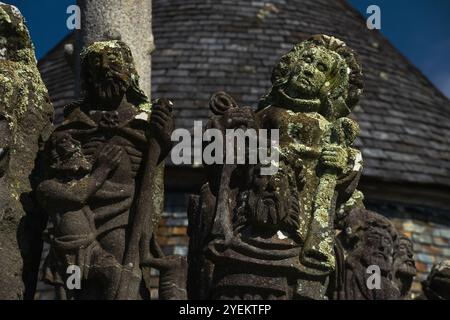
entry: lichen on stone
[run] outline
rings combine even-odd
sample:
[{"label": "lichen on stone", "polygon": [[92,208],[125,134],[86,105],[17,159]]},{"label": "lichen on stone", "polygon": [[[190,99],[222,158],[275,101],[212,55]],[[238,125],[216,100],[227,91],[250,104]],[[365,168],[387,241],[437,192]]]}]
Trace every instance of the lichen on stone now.
[{"label": "lichen on stone", "polygon": [[[2,124],[0,128],[0,148],[2,149],[0,174],[0,255],[4,261],[2,268],[3,274],[0,278],[0,299],[13,299],[22,298],[25,294],[25,283],[31,274],[22,274],[23,265],[40,259],[34,256],[35,247],[40,245],[41,234],[42,230],[36,231],[39,226],[26,220],[32,210],[36,210],[31,194],[32,188],[31,183],[35,178],[34,169],[38,152],[43,143],[50,133],[53,111],[46,88],[42,80],[36,64],[34,49],[25,21],[17,8],[0,2],[0,120]],[[31,224],[30,233],[25,235],[20,230],[24,224]],[[40,236],[32,243],[28,242],[35,236],[34,231]]]}]

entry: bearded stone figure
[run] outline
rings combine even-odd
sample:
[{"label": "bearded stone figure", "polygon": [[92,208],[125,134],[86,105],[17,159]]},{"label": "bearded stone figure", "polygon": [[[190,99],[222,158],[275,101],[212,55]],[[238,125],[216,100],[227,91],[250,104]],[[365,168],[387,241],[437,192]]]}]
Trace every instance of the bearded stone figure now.
[{"label": "bearded stone figure", "polygon": [[[153,230],[160,218],[152,214],[153,200],[151,188],[157,166],[164,160],[171,147],[170,135],[173,129],[172,104],[167,100],[158,100],[152,105],[139,87],[138,76],[129,47],[121,41],[95,42],[82,52],[82,75],[84,80],[85,98],[66,107],[64,112],[65,120],[52,134],[46,147],[48,176],[38,185],[37,194],[42,206],[49,214],[51,223],[48,232],[51,250],[45,264],[45,280],[59,288],[60,299],[145,299],[150,298],[143,279],[143,269],[150,267],[165,268],[162,273],[161,286],[170,289],[164,292],[163,298],[183,297],[183,260],[175,257],[164,258],[154,238]],[[66,287],[69,266],[80,267],[81,289],[72,291]],[[180,272],[165,272],[170,269]]]},{"label": "bearded stone figure", "polygon": [[403,235],[400,235],[397,246],[395,250],[394,257],[394,265],[393,263],[394,271],[393,275],[394,277],[394,282],[399,289],[401,297],[404,299],[406,298],[411,288],[413,280],[416,275],[417,271],[415,265],[413,246],[412,241],[407,237]]},{"label": "bearded stone figure", "polygon": [[[339,233],[336,251],[339,268],[336,273],[338,279],[335,292],[329,297],[339,300],[397,300],[403,297],[409,289],[407,282],[399,284],[394,280],[395,273],[400,271],[394,268],[394,259],[397,258],[397,268],[406,270],[405,264],[409,266],[411,257],[409,252],[400,260],[402,253],[398,250],[399,236],[391,222],[386,218],[374,212],[364,209],[355,209],[345,218],[343,230]],[[373,276],[376,271],[376,280]]]},{"label": "bearded stone figure", "polygon": [[[357,123],[347,117],[362,93],[362,77],[361,68],[353,52],[341,41],[331,36],[317,35],[299,44],[280,59],[273,72],[271,90],[261,101],[257,112],[249,107],[239,108],[231,97],[223,93],[215,94],[210,105],[214,116],[207,125],[207,129],[217,129],[224,133],[229,129],[254,129],[259,132],[267,130],[266,138],[259,136],[260,144],[265,138],[270,146],[274,139],[269,133],[275,130],[279,135],[279,145],[271,151],[279,154],[276,172],[271,175],[263,174],[266,163],[210,165],[206,169],[209,181],[202,187],[200,195],[192,197],[189,208],[189,232],[190,238],[188,292],[193,299],[325,299],[330,275],[335,269],[334,236],[333,224],[336,208],[349,200],[356,188],[362,168],[361,153],[352,147],[359,131]],[[253,150],[246,148],[247,156]]]}]

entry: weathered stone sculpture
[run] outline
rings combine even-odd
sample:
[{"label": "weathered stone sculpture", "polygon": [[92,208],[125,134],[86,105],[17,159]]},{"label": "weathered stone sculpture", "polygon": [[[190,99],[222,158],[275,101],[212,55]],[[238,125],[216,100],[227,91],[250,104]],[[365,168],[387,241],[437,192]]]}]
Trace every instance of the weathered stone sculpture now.
[{"label": "weathered stone sculpture", "polygon": [[36,209],[36,204],[33,199],[32,190],[36,176],[33,172],[39,149],[50,133],[53,114],[46,87],[43,83],[37,68],[33,45],[23,17],[16,7],[0,3],[0,264],[1,268],[0,279],[0,299],[33,299],[42,247],[41,233],[45,220]]},{"label": "weathered stone sculpture", "polygon": [[394,271],[393,275],[394,277],[394,282],[399,289],[401,297],[404,299],[406,298],[411,288],[413,280],[416,275],[417,271],[415,265],[413,245],[410,239],[404,235],[400,235],[396,248],[394,252],[394,261],[393,265]]},{"label": "weathered stone sculpture", "polygon": [[[56,128],[47,145],[47,177],[39,185],[37,192],[40,202],[49,214],[53,226],[49,231],[51,251],[47,259],[45,280],[60,287],[61,298],[74,299],[145,299],[149,297],[143,282],[142,267],[158,267],[163,269],[161,282],[166,284],[163,297],[172,299],[170,287],[176,286],[181,292],[175,292],[177,298],[183,298],[183,278],[175,272],[167,272],[173,269],[182,271],[183,263],[171,258],[176,263],[170,263],[163,256],[155,241],[153,230],[157,225],[159,218],[152,209],[155,190],[151,188],[157,167],[170,151],[171,145],[170,137],[173,129],[172,104],[166,100],[160,100],[151,105],[139,85],[139,80],[129,47],[121,41],[106,41],[93,44],[82,52],[82,71],[85,89],[85,99],[65,107],[65,121]],[[67,269],[71,264],[80,267],[82,281],[80,290],[69,290],[66,285]]]},{"label": "weathered stone sculpture", "polygon": [[[331,298],[341,300],[388,300],[401,298],[401,290],[408,291],[407,284],[397,286],[393,279],[396,272],[394,265],[394,256],[400,257],[401,253],[394,254],[399,240],[397,231],[388,219],[374,212],[363,209],[355,209],[345,218],[344,229],[339,235],[336,249],[338,263],[340,267],[337,272],[337,290]],[[369,282],[373,272],[368,268],[375,266],[379,271],[379,287],[371,286]],[[402,261],[398,264],[410,263],[402,256]],[[409,252],[405,254],[410,258]],[[400,269],[399,264],[396,269]]]},{"label": "weathered stone sculpture", "polygon": [[206,127],[222,130],[241,128],[278,129],[280,159],[277,173],[271,176],[260,175],[261,165],[214,165],[207,167],[208,183],[203,186],[200,196],[192,196],[189,208],[189,232],[190,238],[188,291],[191,298],[240,299],[324,299],[330,275],[335,269],[334,238],[334,219],[336,207],[348,201],[354,192],[362,169],[360,152],[351,147],[358,133],[358,125],[347,117],[362,93],[362,78],[361,69],[352,51],[336,38],[320,35],[296,45],[291,52],[282,57],[272,76],[273,88],[263,99],[256,114],[250,107],[239,108],[230,96],[219,94],[211,100],[211,109],[215,115]]},{"label": "weathered stone sculpture", "polygon": [[418,300],[450,300],[450,261],[446,260],[434,265],[431,271],[426,280],[422,282],[423,295],[418,298]]}]

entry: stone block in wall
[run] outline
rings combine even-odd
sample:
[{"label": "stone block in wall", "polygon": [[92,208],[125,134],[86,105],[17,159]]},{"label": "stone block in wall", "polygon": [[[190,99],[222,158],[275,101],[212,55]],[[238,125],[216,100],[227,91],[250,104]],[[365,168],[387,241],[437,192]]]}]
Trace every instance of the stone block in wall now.
[{"label": "stone block in wall", "polygon": [[439,233],[441,237],[448,239],[450,239],[450,229],[439,229]]},{"label": "stone block in wall", "polygon": [[159,298],[158,289],[159,288],[152,288],[150,291],[151,299],[153,300],[157,300]]},{"label": "stone block in wall", "polygon": [[170,236],[171,236],[171,228],[165,227],[162,223],[162,226],[158,228],[158,232],[157,233],[159,237]]},{"label": "stone block in wall", "polygon": [[165,225],[168,226],[187,226],[188,224],[188,220],[184,218],[168,218],[166,221]]},{"label": "stone block in wall", "polygon": [[403,230],[407,232],[420,233],[424,232],[425,230],[425,226],[421,225],[416,222],[413,222],[412,220],[408,220],[404,222],[403,223]]},{"label": "stone block in wall", "polygon": [[444,238],[439,236],[435,236],[434,238],[433,236],[433,244],[437,246],[448,247],[450,247],[450,239]]},{"label": "stone block in wall", "polygon": [[187,254],[188,248],[185,246],[175,246],[174,250],[174,254],[176,255],[187,256]]},{"label": "stone block in wall", "polygon": [[450,249],[448,248],[446,248],[442,250],[443,257],[444,256],[447,258],[445,259],[450,259]]},{"label": "stone block in wall", "polygon": [[428,246],[425,251],[426,253],[435,257],[435,261],[439,261],[441,260],[440,258],[443,254],[442,248],[440,248],[436,246]]},{"label": "stone block in wall", "polygon": [[172,228],[172,235],[186,235],[187,233],[187,227],[176,227]]},{"label": "stone block in wall", "polygon": [[187,247],[188,245],[188,238],[186,237],[182,237],[176,236],[178,237],[172,236],[174,237],[168,237],[166,240],[165,245],[176,245],[183,246]]},{"label": "stone block in wall", "polygon": [[434,256],[424,253],[420,253],[416,254],[416,259],[421,262],[425,264],[429,264],[432,265],[436,260]]},{"label": "stone block in wall", "polygon": [[417,261],[416,260],[415,266],[416,264],[416,268],[419,273],[423,273],[427,272],[427,265],[424,263]]},{"label": "stone block in wall", "polygon": [[412,235],[412,239],[414,243],[415,242],[423,244],[431,244],[433,243],[433,239],[432,239],[431,235],[427,234],[428,233],[424,233],[418,234],[419,233],[415,233]]}]

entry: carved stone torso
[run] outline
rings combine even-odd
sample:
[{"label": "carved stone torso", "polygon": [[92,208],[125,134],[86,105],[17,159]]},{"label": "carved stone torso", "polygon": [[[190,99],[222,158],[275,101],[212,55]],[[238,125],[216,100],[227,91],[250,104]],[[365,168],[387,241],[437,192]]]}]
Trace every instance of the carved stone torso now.
[{"label": "carved stone torso", "polygon": [[268,129],[279,129],[280,144],[279,148],[281,154],[295,159],[300,167],[302,167],[300,180],[304,183],[297,191],[299,194],[299,206],[300,214],[299,221],[300,225],[298,234],[303,241],[305,240],[311,217],[314,207],[313,202],[315,198],[311,196],[315,191],[319,182],[319,175],[317,170],[318,160],[322,147],[325,143],[329,143],[329,138],[330,122],[318,113],[314,112],[307,113],[303,112],[296,112],[288,109],[270,106],[257,114],[262,124],[261,128]]},{"label": "carved stone torso", "polygon": [[[241,128],[276,129],[279,134],[279,161],[274,161],[278,170],[270,176],[264,176],[261,169],[262,165],[226,165],[217,168],[220,174],[210,177],[190,215],[191,247],[195,249],[188,254],[198,265],[189,270],[193,278],[200,279],[199,270],[208,270],[209,279],[204,284],[202,298],[239,299],[265,298],[272,299],[324,299],[330,273],[335,269],[334,238],[334,218],[337,205],[345,203],[355,190],[361,169],[361,161],[352,147],[359,130],[357,124],[347,116],[356,103],[362,91],[362,73],[353,53],[344,43],[335,38],[323,35],[317,35],[297,45],[279,60],[272,74],[272,86],[268,94],[261,99],[258,111],[253,114],[247,107],[239,108],[232,98],[223,93],[216,94],[210,101],[211,111],[222,118],[227,129]],[[198,221],[213,220],[210,230],[199,228]],[[208,189],[218,197],[204,196]],[[220,185],[218,193],[208,188]],[[195,254],[205,255],[200,259],[194,258]]]},{"label": "carved stone torso", "polygon": [[[83,154],[94,167],[96,155],[107,143],[120,147],[123,151],[120,162],[117,168],[93,196],[88,200],[88,205],[94,214],[98,235],[118,227],[125,227],[129,222],[129,212],[137,183],[136,177],[142,165],[142,158],[147,146],[145,132],[148,123],[144,119],[139,119],[137,110],[129,109],[119,116],[118,112],[110,111],[117,119],[106,126],[104,124],[104,112],[100,111],[85,113],[80,109],[75,109],[64,123],[57,131],[69,131],[73,138],[80,141]],[[85,124],[86,129],[71,129]],[[149,116],[144,113],[144,117]]]},{"label": "carved stone torso", "polygon": [[[84,204],[80,203],[72,208],[67,206],[56,190],[70,184],[81,183],[80,179],[65,182],[59,177],[41,183],[39,191],[45,202],[49,204],[46,208],[52,218],[54,228],[53,237],[54,248],[46,265],[46,280],[52,283],[63,285],[66,265],[73,263],[82,266],[84,280],[97,272],[96,268],[102,268],[109,265],[113,266],[115,272],[120,272],[126,248],[127,227],[132,219],[130,215],[136,189],[140,181],[137,177],[142,170],[142,160],[148,144],[145,132],[148,128],[147,112],[139,113],[132,105],[122,112],[114,111],[82,111],[88,109],[86,104],[75,104],[67,107],[65,120],[55,131],[54,135],[68,134],[73,141],[79,145],[81,157],[86,160],[90,168],[96,168],[98,153],[108,145],[113,145],[121,154],[116,167],[101,184],[97,190],[87,198]],[[101,298],[113,298],[115,293],[114,285],[117,280],[114,272],[109,271],[110,277]],[[87,299],[98,297],[95,292],[88,289],[82,292],[80,298]],[[68,249],[72,253],[62,260],[61,258]],[[83,179],[89,179],[91,172]]]}]

